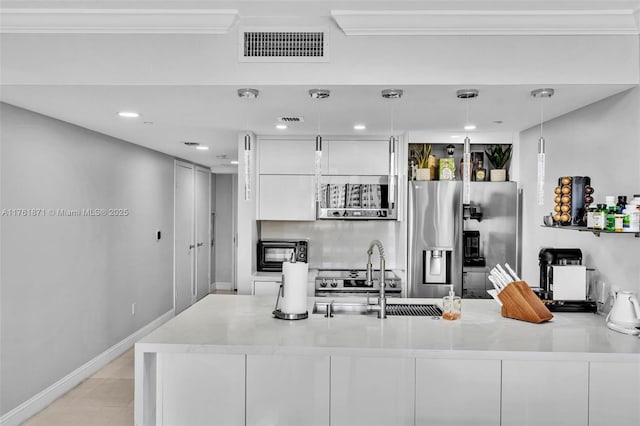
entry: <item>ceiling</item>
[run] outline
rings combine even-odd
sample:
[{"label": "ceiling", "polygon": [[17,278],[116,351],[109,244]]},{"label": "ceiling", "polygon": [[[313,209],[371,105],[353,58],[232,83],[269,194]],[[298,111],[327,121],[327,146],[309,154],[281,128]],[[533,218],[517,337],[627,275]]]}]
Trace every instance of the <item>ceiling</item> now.
[{"label": "ceiling", "polygon": [[[478,125],[471,138],[477,141],[488,135],[512,135],[540,123],[540,100],[531,98],[530,92],[542,85],[477,85],[469,87],[446,85],[323,85],[319,88],[331,90],[331,97],[323,100],[312,99],[307,92],[315,86],[273,84],[253,87],[260,91],[257,99],[249,100],[238,97],[237,91],[242,85],[190,84],[188,79],[163,85],[145,84],[48,84],[48,69],[27,70],[32,82],[43,84],[3,84],[0,97],[2,101],[181,158],[211,167],[214,172],[233,173],[237,168],[229,163],[237,158],[238,135],[249,130],[259,135],[300,136],[312,137],[319,133],[326,136],[382,136],[414,132],[446,138],[462,134],[467,108],[470,122]],[[459,11],[474,10],[476,15],[466,18],[474,19],[485,10],[508,10],[546,10],[546,15],[536,18],[545,19],[559,9],[588,11],[578,17],[588,16],[596,9],[604,14],[628,18],[638,14],[639,0],[562,0],[548,1],[514,0],[505,1],[471,0],[334,1],[198,0],[181,1],[169,0],[50,0],[0,0],[5,12],[11,8],[21,12],[21,18],[38,19],[39,15],[23,11],[44,13],[46,25],[51,25],[51,9],[88,11],[115,8],[141,11],[191,9],[190,19],[200,19],[195,12],[204,8],[232,10],[241,19],[269,21],[279,17],[318,19],[329,23],[333,9],[370,12],[377,10],[393,17],[393,11],[434,10],[457,9],[454,15],[460,17]],[[549,120],[632,87],[628,84],[566,84],[551,86],[557,91],[553,97],[544,101],[544,119]],[[456,90],[464,88],[479,89],[479,97],[468,101],[457,99]],[[394,100],[382,99],[381,90],[395,87],[404,90],[404,97]],[[282,116],[303,118],[303,122],[290,124],[287,130],[276,130],[275,125]],[[74,16],[61,14],[58,31],[70,24],[83,26]],[[97,33],[103,29],[109,14],[96,13]],[[141,117],[129,119],[118,118],[117,111],[137,111]],[[210,147],[208,151],[198,151],[184,145],[185,140]],[[353,130],[354,124],[366,124],[366,130]],[[161,31],[171,33],[171,27],[165,25]],[[621,15],[610,11],[630,11]],[[142,12],[140,18],[150,18]],[[127,63],[119,64],[125,70]]]},{"label": "ceiling", "polygon": [[[332,92],[328,99],[312,99],[307,92],[313,87],[289,86],[255,87],[261,91],[257,99],[251,100],[238,97],[237,87],[219,86],[4,86],[0,97],[2,101],[172,155],[206,165],[219,172],[234,172],[229,160],[237,159],[238,133],[248,129],[259,135],[341,135],[377,135],[388,137],[393,129],[394,134],[425,131],[450,135],[463,134],[467,105],[469,109],[469,121],[477,125],[476,134],[515,133],[540,123],[540,101],[529,94],[536,86],[516,85],[512,86],[477,86],[479,97],[467,101],[456,98],[456,90],[463,87],[443,86],[402,86],[404,97],[392,100],[382,98],[380,91],[390,86],[324,86]],[[544,101],[544,119],[548,120],[627,89],[630,85],[567,85],[554,87],[556,95]],[[290,124],[287,130],[277,130],[275,126],[281,116],[303,117],[304,122]],[[117,116],[117,111],[132,110],[140,113],[140,118],[126,119]],[[209,151],[199,151],[184,145],[183,141],[193,141],[209,147]],[[366,125],[366,130],[359,131],[352,129],[357,122]]]}]

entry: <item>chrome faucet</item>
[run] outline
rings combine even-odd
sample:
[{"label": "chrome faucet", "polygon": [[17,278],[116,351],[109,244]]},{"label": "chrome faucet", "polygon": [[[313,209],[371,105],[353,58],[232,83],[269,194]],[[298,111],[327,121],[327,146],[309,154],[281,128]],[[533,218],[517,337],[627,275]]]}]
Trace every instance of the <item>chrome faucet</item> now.
[{"label": "chrome faucet", "polygon": [[386,318],[386,307],[385,284],[385,264],[384,249],[382,243],[378,240],[372,240],[366,253],[368,256],[366,270],[366,283],[369,287],[373,285],[372,275],[373,271],[373,267],[371,261],[371,257],[373,253],[373,248],[377,246],[380,260],[380,286],[379,291],[378,304],[369,307],[370,311],[378,311],[378,318],[382,319]]}]

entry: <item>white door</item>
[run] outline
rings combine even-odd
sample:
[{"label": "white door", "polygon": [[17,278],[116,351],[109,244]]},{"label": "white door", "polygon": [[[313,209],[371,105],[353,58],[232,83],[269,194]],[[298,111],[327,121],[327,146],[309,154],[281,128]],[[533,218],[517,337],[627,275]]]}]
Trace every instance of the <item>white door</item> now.
[{"label": "white door", "polygon": [[193,165],[175,162],[175,196],[174,219],[175,223],[174,230],[174,286],[175,296],[174,303],[175,313],[178,314],[191,305],[195,293],[193,287],[193,257],[195,245],[193,240],[194,230],[194,170]]},{"label": "white door", "polygon": [[195,175],[195,234],[196,248],[195,271],[195,278],[196,300],[200,299],[209,293],[209,287],[210,231],[209,225],[210,221],[210,170],[196,166]]}]

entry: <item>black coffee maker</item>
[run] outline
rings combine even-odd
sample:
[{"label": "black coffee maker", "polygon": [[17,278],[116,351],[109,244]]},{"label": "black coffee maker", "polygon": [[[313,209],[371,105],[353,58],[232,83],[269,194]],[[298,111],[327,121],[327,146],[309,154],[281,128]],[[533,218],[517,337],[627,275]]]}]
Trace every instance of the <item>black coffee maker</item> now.
[{"label": "black coffee maker", "polygon": [[584,300],[557,300],[553,292],[553,278],[554,266],[582,265],[582,253],[580,249],[576,248],[542,248],[539,252],[540,284],[540,288],[536,291],[538,295],[544,302],[548,309],[552,311],[577,312],[596,312],[596,303],[587,299],[586,295]]}]

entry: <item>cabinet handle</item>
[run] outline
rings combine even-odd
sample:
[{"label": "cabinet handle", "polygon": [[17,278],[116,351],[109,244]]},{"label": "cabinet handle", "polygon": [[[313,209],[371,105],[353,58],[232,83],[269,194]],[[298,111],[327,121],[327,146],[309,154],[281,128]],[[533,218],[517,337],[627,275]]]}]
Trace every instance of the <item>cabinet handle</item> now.
[{"label": "cabinet handle", "polygon": [[194,247],[195,249],[195,245],[194,244],[190,244],[189,246],[189,250],[193,249]]},{"label": "cabinet handle", "polygon": [[198,242],[197,245],[197,247],[201,247],[205,244],[202,242]]}]

